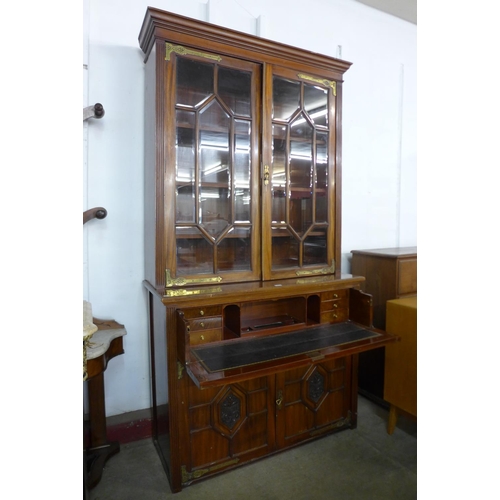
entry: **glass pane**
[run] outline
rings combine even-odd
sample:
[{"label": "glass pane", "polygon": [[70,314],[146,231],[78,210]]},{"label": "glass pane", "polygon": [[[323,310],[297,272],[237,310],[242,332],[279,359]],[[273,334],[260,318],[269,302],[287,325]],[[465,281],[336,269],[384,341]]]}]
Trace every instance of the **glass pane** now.
[{"label": "glass pane", "polygon": [[250,149],[250,142],[251,122],[240,120],[235,120],[234,161],[234,182],[235,204],[235,222],[250,222],[250,178],[251,172]]},{"label": "glass pane", "polygon": [[290,193],[289,224],[299,235],[301,235],[308,230],[312,223],[312,195],[310,191],[306,193],[298,191],[293,191]]},{"label": "glass pane", "polygon": [[284,223],[286,219],[285,211],[286,207],[286,184],[287,180],[286,173],[286,163],[287,151],[286,144],[287,126],[273,124],[272,129],[273,133],[272,172],[271,184],[272,200],[272,223]]},{"label": "glass pane", "polygon": [[240,120],[235,120],[235,135],[234,139],[235,155],[235,183],[245,183],[245,187],[249,187],[250,177],[250,144],[251,122]]},{"label": "glass pane", "polygon": [[307,84],[304,84],[304,109],[306,110],[310,117],[316,125],[326,126],[328,118],[328,91],[329,90]]},{"label": "glass pane", "polygon": [[283,228],[272,228],[272,268],[277,269],[287,267],[298,267],[299,263],[299,241],[287,230]]},{"label": "glass pane", "polygon": [[250,116],[251,108],[251,75],[249,72],[226,68],[219,68],[219,95],[223,100],[231,109],[236,115]]},{"label": "glass pane", "polygon": [[199,222],[204,225],[208,232],[215,238],[223,231],[231,217],[230,182],[230,168],[229,141],[230,119],[218,102],[214,100],[200,112],[200,162],[199,166],[200,172],[200,188],[199,193],[200,205]]},{"label": "glass pane", "polygon": [[230,203],[228,201],[228,190],[226,189],[203,187],[200,192],[200,222],[205,228],[208,233],[215,239],[224,231],[228,224]]},{"label": "glass pane", "polygon": [[195,222],[195,197],[194,186],[190,184],[184,185],[178,185],[176,192],[176,222]]},{"label": "glass pane", "polygon": [[[290,162],[290,182],[291,190],[299,190],[303,191],[306,190],[310,193],[312,189],[312,160],[309,155],[309,158],[296,155],[291,155]],[[294,146],[292,142],[292,152],[294,148]]]},{"label": "glass pane", "polygon": [[235,222],[250,222],[250,203],[251,197],[249,189],[242,189],[237,187],[235,190]]},{"label": "glass pane", "polygon": [[304,265],[308,265],[327,264],[327,232],[326,228],[315,228],[313,232],[308,235],[304,242]]},{"label": "glass pane", "polygon": [[290,137],[290,157],[292,161],[294,159],[307,160],[311,163],[312,157],[312,141],[314,129],[310,123],[306,120],[305,115],[301,113],[291,124]]},{"label": "glass pane", "polygon": [[207,241],[196,227],[184,226],[179,226],[176,228],[177,274],[208,273],[213,273],[213,245]]},{"label": "glass pane", "polygon": [[286,223],[286,200],[285,187],[280,188],[276,186],[273,190],[272,207],[273,219],[272,223]]},{"label": "glass pane", "polygon": [[317,132],[316,137],[316,194],[316,222],[326,222],[328,219],[328,200],[327,196],[328,178],[328,133]]},{"label": "glass pane", "polygon": [[300,82],[291,81],[276,77],[273,77],[273,119],[288,120],[300,105]]},{"label": "glass pane", "polygon": [[328,221],[328,201],[327,192],[326,191],[322,192],[316,192],[316,215],[315,220],[316,222],[325,223]]},{"label": "glass pane", "polygon": [[200,62],[180,56],[176,57],[176,215],[177,275],[209,274],[227,271],[251,271],[252,256],[251,247],[252,221],[252,177],[253,139],[253,124],[257,117],[252,117],[253,103],[252,70],[246,71],[224,67],[204,61]]},{"label": "glass pane", "polygon": [[310,83],[291,81],[284,78],[273,77],[273,126],[272,135],[273,141],[271,206],[273,227],[271,232],[272,256],[272,266],[274,270],[306,266],[327,266],[327,243],[329,214],[328,185],[329,144],[328,119],[330,90]]},{"label": "glass pane", "polygon": [[177,59],[177,96],[176,100],[177,104],[182,104],[192,106],[196,106],[200,104],[213,93],[214,83],[214,79],[213,72],[214,66],[208,63],[204,63],[179,57]]},{"label": "glass pane", "polygon": [[176,222],[195,222],[194,188],[195,178],[195,147],[194,134],[195,112],[176,111],[177,126],[176,145]]},{"label": "glass pane", "polygon": [[251,227],[233,227],[224,238],[217,246],[217,268],[216,272],[233,270],[242,271],[251,269]]},{"label": "glass pane", "polygon": [[314,130],[302,113],[291,123],[290,142],[290,192],[289,196],[290,200],[290,206],[289,223],[298,234],[301,234],[308,229],[312,222],[312,195],[313,178],[312,147],[313,143],[312,139]]}]

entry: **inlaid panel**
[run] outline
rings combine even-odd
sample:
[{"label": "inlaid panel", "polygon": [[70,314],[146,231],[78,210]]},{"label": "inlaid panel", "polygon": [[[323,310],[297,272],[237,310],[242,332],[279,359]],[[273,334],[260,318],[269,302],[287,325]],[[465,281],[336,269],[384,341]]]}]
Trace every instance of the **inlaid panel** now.
[{"label": "inlaid panel", "polygon": [[268,408],[269,396],[269,382],[266,376],[246,382],[225,386],[215,389],[199,390],[191,382],[189,393],[190,404],[189,413],[190,443],[191,466],[186,469],[189,473],[196,473],[196,469],[204,469],[203,474],[209,474],[213,469],[213,462],[220,462],[221,467],[230,466],[245,460],[249,457],[259,456],[268,453],[269,443],[269,435],[268,420],[270,416]]},{"label": "inlaid panel", "polygon": [[282,418],[284,425],[279,434],[278,438],[282,446],[287,446],[312,437],[319,433],[334,429],[337,424],[339,427],[347,425],[346,400],[349,396],[346,390],[349,385],[346,380],[345,362],[343,358],[326,362],[322,362],[303,368],[286,372],[283,378],[285,390],[282,410],[284,414]]}]

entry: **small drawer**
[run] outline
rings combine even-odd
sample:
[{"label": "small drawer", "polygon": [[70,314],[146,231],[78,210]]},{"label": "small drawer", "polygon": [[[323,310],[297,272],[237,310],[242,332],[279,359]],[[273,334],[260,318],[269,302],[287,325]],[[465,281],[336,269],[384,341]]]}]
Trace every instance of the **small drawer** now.
[{"label": "small drawer", "polygon": [[328,301],[333,300],[342,299],[347,297],[348,291],[347,289],[341,289],[343,290],[339,290],[329,291],[321,293],[321,300],[324,301]]},{"label": "small drawer", "polygon": [[343,309],[348,307],[348,303],[347,299],[338,299],[336,300],[332,300],[322,301],[321,304],[321,312],[334,311],[338,309]]},{"label": "small drawer", "polygon": [[192,332],[190,334],[190,346],[202,344],[209,342],[213,342],[222,340],[222,336],[221,329],[212,329],[212,330]]},{"label": "small drawer", "polygon": [[189,331],[210,330],[208,329],[219,328],[222,326],[222,321],[221,317],[217,317],[198,318],[189,320],[187,323],[187,327]]},{"label": "small drawer", "polygon": [[348,319],[348,310],[344,308],[336,310],[330,311],[325,312],[321,314],[321,323],[331,323],[347,321]]},{"label": "small drawer", "polygon": [[184,314],[184,318],[188,319],[201,317],[214,316],[220,316],[222,312],[222,306],[217,305],[215,306],[201,307],[197,307],[182,309],[182,311]]}]

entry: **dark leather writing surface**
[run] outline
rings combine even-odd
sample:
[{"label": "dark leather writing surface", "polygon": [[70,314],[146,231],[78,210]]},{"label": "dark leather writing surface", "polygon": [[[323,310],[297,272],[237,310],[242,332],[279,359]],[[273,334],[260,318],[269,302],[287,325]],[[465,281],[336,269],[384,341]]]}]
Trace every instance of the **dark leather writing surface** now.
[{"label": "dark leather writing surface", "polygon": [[249,339],[243,339],[211,346],[207,345],[192,347],[192,351],[208,372],[215,372],[288,357],[294,355],[307,353],[330,347],[337,346],[381,335],[350,322],[336,324],[326,325],[293,332]]}]

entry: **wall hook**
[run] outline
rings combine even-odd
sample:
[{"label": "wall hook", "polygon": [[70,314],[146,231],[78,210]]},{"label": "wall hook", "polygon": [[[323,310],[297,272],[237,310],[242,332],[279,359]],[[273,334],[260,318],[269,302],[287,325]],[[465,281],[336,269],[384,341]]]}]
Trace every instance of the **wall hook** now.
[{"label": "wall hook", "polygon": [[95,207],[97,208],[90,209],[84,212],[83,215],[83,224],[95,218],[100,219],[104,219],[107,215],[107,211],[105,208],[101,207]]},{"label": "wall hook", "polygon": [[99,119],[103,117],[105,113],[105,111],[102,104],[98,103],[94,104],[96,105],[85,107],[83,110],[83,121],[84,121],[90,118],[94,118]]}]

